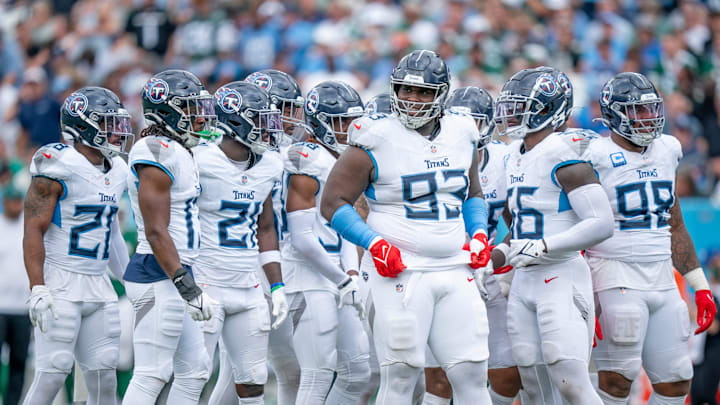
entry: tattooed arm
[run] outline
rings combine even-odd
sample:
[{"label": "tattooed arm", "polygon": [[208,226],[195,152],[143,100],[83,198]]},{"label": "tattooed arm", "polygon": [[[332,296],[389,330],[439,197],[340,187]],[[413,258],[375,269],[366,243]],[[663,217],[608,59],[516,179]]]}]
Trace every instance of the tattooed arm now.
[{"label": "tattooed arm", "polygon": [[693,270],[700,267],[700,263],[695,250],[694,244],[685,226],[677,193],[675,193],[675,203],[670,209],[670,218],[668,222],[670,223],[672,260],[673,265],[680,273],[684,275]]},{"label": "tattooed arm", "polygon": [[23,249],[24,261],[29,280],[30,287],[44,284],[43,267],[45,258],[44,235],[51,223],[56,204],[63,193],[63,188],[60,182],[45,177],[35,176],[31,183],[24,204],[24,228]]}]

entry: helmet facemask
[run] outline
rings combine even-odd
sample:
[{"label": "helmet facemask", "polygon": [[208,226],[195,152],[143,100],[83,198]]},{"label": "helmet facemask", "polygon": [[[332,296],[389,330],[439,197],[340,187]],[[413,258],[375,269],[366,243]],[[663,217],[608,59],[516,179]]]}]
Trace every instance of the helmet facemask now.
[{"label": "helmet facemask", "polygon": [[271,96],[274,104],[279,108],[282,115],[282,121],[283,133],[293,142],[303,142],[312,132],[305,122],[304,113],[304,100],[301,96],[296,99],[290,99]]},{"label": "helmet facemask", "polygon": [[[332,150],[340,154],[347,148],[347,144],[348,130],[352,122],[359,117],[363,116],[364,112],[363,107],[350,107],[346,113],[332,114],[324,112],[319,112],[316,116],[317,120],[324,129],[324,133],[319,141]],[[315,133],[319,133],[316,129]]]},{"label": "helmet facemask", "polygon": [[[626,103],[614,102],[609,107],[620,119],[620,125],[611,129],[626,138],[636,145],[644,147],[649,145],[656,139],[662,135],[662,131],[665,122],[663,100],[655,95],[652,98],[648,97],[646,100],[636,101]],[[647,94],[642,97],[650,96],[652,94]]]},{"label": "helmet facemask", "polygon": [[[422,79],[420,76],[417,81],[413,81],[407,74],[404,80],[395,79],[391,77],[391,91],[392,109],[397,113],[400,120],[403,125],[410,129],[416,129],[421,127],[440,115],[448,92],[448,85],[444,83],[440,84],[429,84],[421,83]],[[434,92],[433,101],[427,102],[415,102],[400,99],[398,95],[402,85],[423,88]]]},{"label": "helmet facemask", "polygon": [[[92,112],[87,117],[83,112],[78,113],[78,117],[86,124],[95,130],[95,133],[89,141],[84,137],[74,128],[68,125],[62,125],[63,134],[66,138],[70,138],[74,141],[98,150],[106,159],[110,160],[114,157],[120,155],[127,155],[128,146],[133,144],[134,138],[131,127],[131,118],[127,110],[120,109],[116,112],[110,112],[106,113]],[[88,128],[77,128],[84,132]]]},{"label": "helmet facemask", "polygon": [[177,127],[184,133],[180,134],[170,128],[174,132],[182,139],[183,143],[186,148],[191,148],[197,145],[201,139],[206,139],[211,140],[214,136],[214,128],[216,127],[217,117],[214,110],[213,102],[213,98],[206,90],[202,90],[199,95],[184,97],[175,97],[167,104],[181,115],[177,123]]},{"label": "helmet facemask", "polygon": [[559,108],[557,113],[544,119],[534,126],[530,124],[536,116],[546,110],[546,106],[543,102],[536,98],[517,95],[503,95],[501,94],[497,101],[494,119],[500,136],[507,136],[512,139],[524,139],[527,134],[537,132],[544,129],[550,125],[554,130],[564,123],[565,111],[564,107]]}]

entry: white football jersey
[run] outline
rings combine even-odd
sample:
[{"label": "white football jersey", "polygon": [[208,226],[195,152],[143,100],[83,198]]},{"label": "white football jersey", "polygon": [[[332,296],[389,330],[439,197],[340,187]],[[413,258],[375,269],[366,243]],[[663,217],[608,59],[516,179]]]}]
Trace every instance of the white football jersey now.
[{"label": "white football jersey", "polygon": [[[285,170],[283,184],[289,184],[289,175],[304,175],[314,178],[320,185],[315,197],[317,210],[313,230],[333,262],[340,267],[340,251],[343,243],[349,243],[341,238],[340,236],[321,215],[319,209],[324,188],[329,174],[336,161],[335,157],[324,147],[316,143],[304,142],[294,144],[286,150],[283,161]],[[303,290],[314,289],[337,291],[337,286],[313,269],[302,252],[298,251],[292,244],[292,237],[288,233],[288,242],[284,245],[282,253],[283,263],[283,280],[287,277],[295,281],[291,283],[292,291],[298,288]]]},{"label": "white football jersey", "polygon": [[400,250],[403,261],[409,270],[439,270],[450,266],[469,262],[469,254],[462,249],[466,236],[461,207],[467,197],[469,182],[469,171],[479,137],[474,120],[468,115],[447,112],[440,120],[439,134],[431,140],[405,127],[395,115],[369,114],[355,121],[351,127],[349,135],[350,144],[364,149],[370,155],[375,167],[375,177],[365,191],[369,208],[368,225]]},{"label": "white football jersey", "polygon": [[201,194],[197,201],[200,212],[201,238],[199,254],[193,266],[194,276],[197,282],[224,287],[251,287],[259,284],[256,275],[258,267],[257,221],[263,210],[263,204],[282,174],[282,164],[275,154],[265,154],[249,169],[242,171],[231,161],[219,147],[213,144],[203,144],[192,149],[200,171]]},{"label": "white football jersey", "polygon": [[92,275],[101,275],[105,273],[108,262],[111,236],[111,225],[117,216],[119,202],[125,190],[128,167],[121,157],[113,157],[111,169],[105,173],[97,168],[73,147],[59,143],[44,145],[35,153],[30,168],[31,175],[46,177],[60,182],[63,187],[63,193],[56,205],[51,224],[43,237],[46,254],[45,260],[55,268],[71,272]]},{"label": "white football jersey", "polygon": [[[535,146],[529,152],[524,152],[523,141],[519,140],[509,144],[510,152],[505,165],[508,207],[513,218],[510,229],[514,239],[540,239],[563,232],[579,222],[579,218],[572,209],[567,196],[555,177],[556,170],[565,166],[586,161],[586,150],[593,136],[570,135],[561,133],[552,133]],[[542,257],[539,263],[544,264],[566,261],[580,255],[579,251],[560,253],[550,253]]]},{"label": "white football jersey", "polygon": [[[586,251],[587,256],[627,262],[656,262],[671,259],[671,235],[668,221],[670,217],[669,209],[676,203],[674,196],[676,171],[682,155],[681,145],[677,139],[668,135],[663,135],[648,146],[643,153],[631,152],[621,147],[608,137],[593,140],[589,148],[589,157],[609,198],[615,221],[614,235]],[[617,271],[607,271],[597,274],[593,271],[594,286],[596,290],[620,286],[645,289],[649,286],[674,286],[673,273],[660,274],[632,271],[633,274],[617,274]],[[652,266],[640,266],[645,269],[657,269],[662,267]]]},{"label": "white football jersey", "polygon": [[129,155],[129,165],[131,169],[131,173],[127,178],[129,194],[138,232],[138,244],[136,252],[142,254],[153,254],[145,235],[144,222],[138,203],[138,178],[134,169],[134,165],[149,165],[158,167],[168,174],[172,181],[172,185],[170,189],[170,221],[168,230],[183,264],[192,265],[198,253],[198,247],[200,240],[200,229],[198,215],[197,199],[200,194],[200,188],[198,168],[192,154],[179,143],[163,136],[147,136],[135,143]]},{"label": "white football jersey", "polygon": [[499,141],[493,141],[487,145],[485,149],[480,152],[483,160],[479,167],[479,178],[484,197],[488,205],[488,237],[492,244],[497,233],[497,226],[501,218],[507,195],[507,190],[504,171],[505,165],[505,161],[508,156],[508,145]]},{"label": "white football jersey", "polygon": [[[281,176],[276,182],[272,191],[272,198],[275,221],[280,249],[282,251],[288,239],[287,214],[285,210],[285,202],[287,194],[287,185],[283,180],[284,176]],[[279,153],[270,151],[264,153],[264,155],[270,155],[282,162],[289,145],[279,147]]]}]

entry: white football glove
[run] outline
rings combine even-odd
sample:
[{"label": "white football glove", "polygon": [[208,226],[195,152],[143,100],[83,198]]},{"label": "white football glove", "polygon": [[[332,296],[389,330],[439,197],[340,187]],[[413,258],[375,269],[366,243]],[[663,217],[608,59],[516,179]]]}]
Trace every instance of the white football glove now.
[{"label": "white football glove", "polygon": [[272,314],[275,318],[275,321],[272,325],[272,329],[277,329],[287,317],[289,312],[289,307],[284,290],[284,287],[280,287],[271,292],[272,310]]},{"label": "white football glove", "polygon": [[352,305],[358,310],[360,319],[365,319],[365,312],[364,303],[360,295],[359,286],[357,281],[359,276],[355,275],[351,275],[348,281],[343,282],[339,287],[339,302],[338,309],[342,308],[344,304]]},{"label": "white football glove", "polygon": [[474,279],[477,287],[483,299],[486,300],[488,299],[488,290],[486,284],[487,280],[493,273],[493,264],[491,259],[486,266],[476,269],[473,273]]},{"label": "white football glove", "polygon": [[186,301],[188,307],[188,311],[191,317],[195,321],[206,321],[211,319],[216,306],[219,306],[218,302],[211,298],[208,294],[204,292],[193,299]]},{"label": "white football glove", "polygon": [[44,285],[36,285],[32,288],[29,300],[29,315],[32,326],[38,326],[43,334],[47,331],[50,321],[48,316],[52,315],[54,319],[59,319],[55,311],[53,298],[48,288]]},{"label": "white football glove", "polygon": [[538,260],[547,253],[544,240],[540,239],[514,239],[510,241],[509,264],[515,268],[522,267],[526,267],[532,264],[537,264]]}]

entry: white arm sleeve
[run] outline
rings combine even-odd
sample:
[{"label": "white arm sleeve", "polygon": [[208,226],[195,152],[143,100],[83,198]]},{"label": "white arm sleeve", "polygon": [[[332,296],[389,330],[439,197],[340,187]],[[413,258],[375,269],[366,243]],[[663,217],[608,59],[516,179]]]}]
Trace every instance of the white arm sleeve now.
[{"label": "white arm sleeve", "polygon": [[127,247],[122,235],[117,218],[112,224],[112,226],[109,254],[109,266],[111,271],[117,280],[121,281],[123,280],[123,276],[129,262],[129,255]]},{"label": "white arm sleeve", "polygon": [[303,254],[308,261],[312,264],[317,271],[336,285],[339,285],[348,278],[348,275],[332,262],[330,257],[323,247],[313,231],[313,226],[316,220],[316,214],[317,208],[311,208],[309,209],[295,211],[287,213],[288,224],[292,246]]},{"label": "white arm sleeve", "polygon": [[356,246],[343,238],[342,242],[340,254],[340,259],[342,267],[345,272],[352,270],[358,271],[359,267],[359,260]]},{"label": "white arm sleeve", "polygon": [[579,187],[567,194],[570,205],[575,213],[582,220],[570,228],[558,234],[547,237],[545,241],[548,252],[556,252],[579,251],[595,245],[613,235],[614,219],[607,195],[600,184],[589,184]]}]

